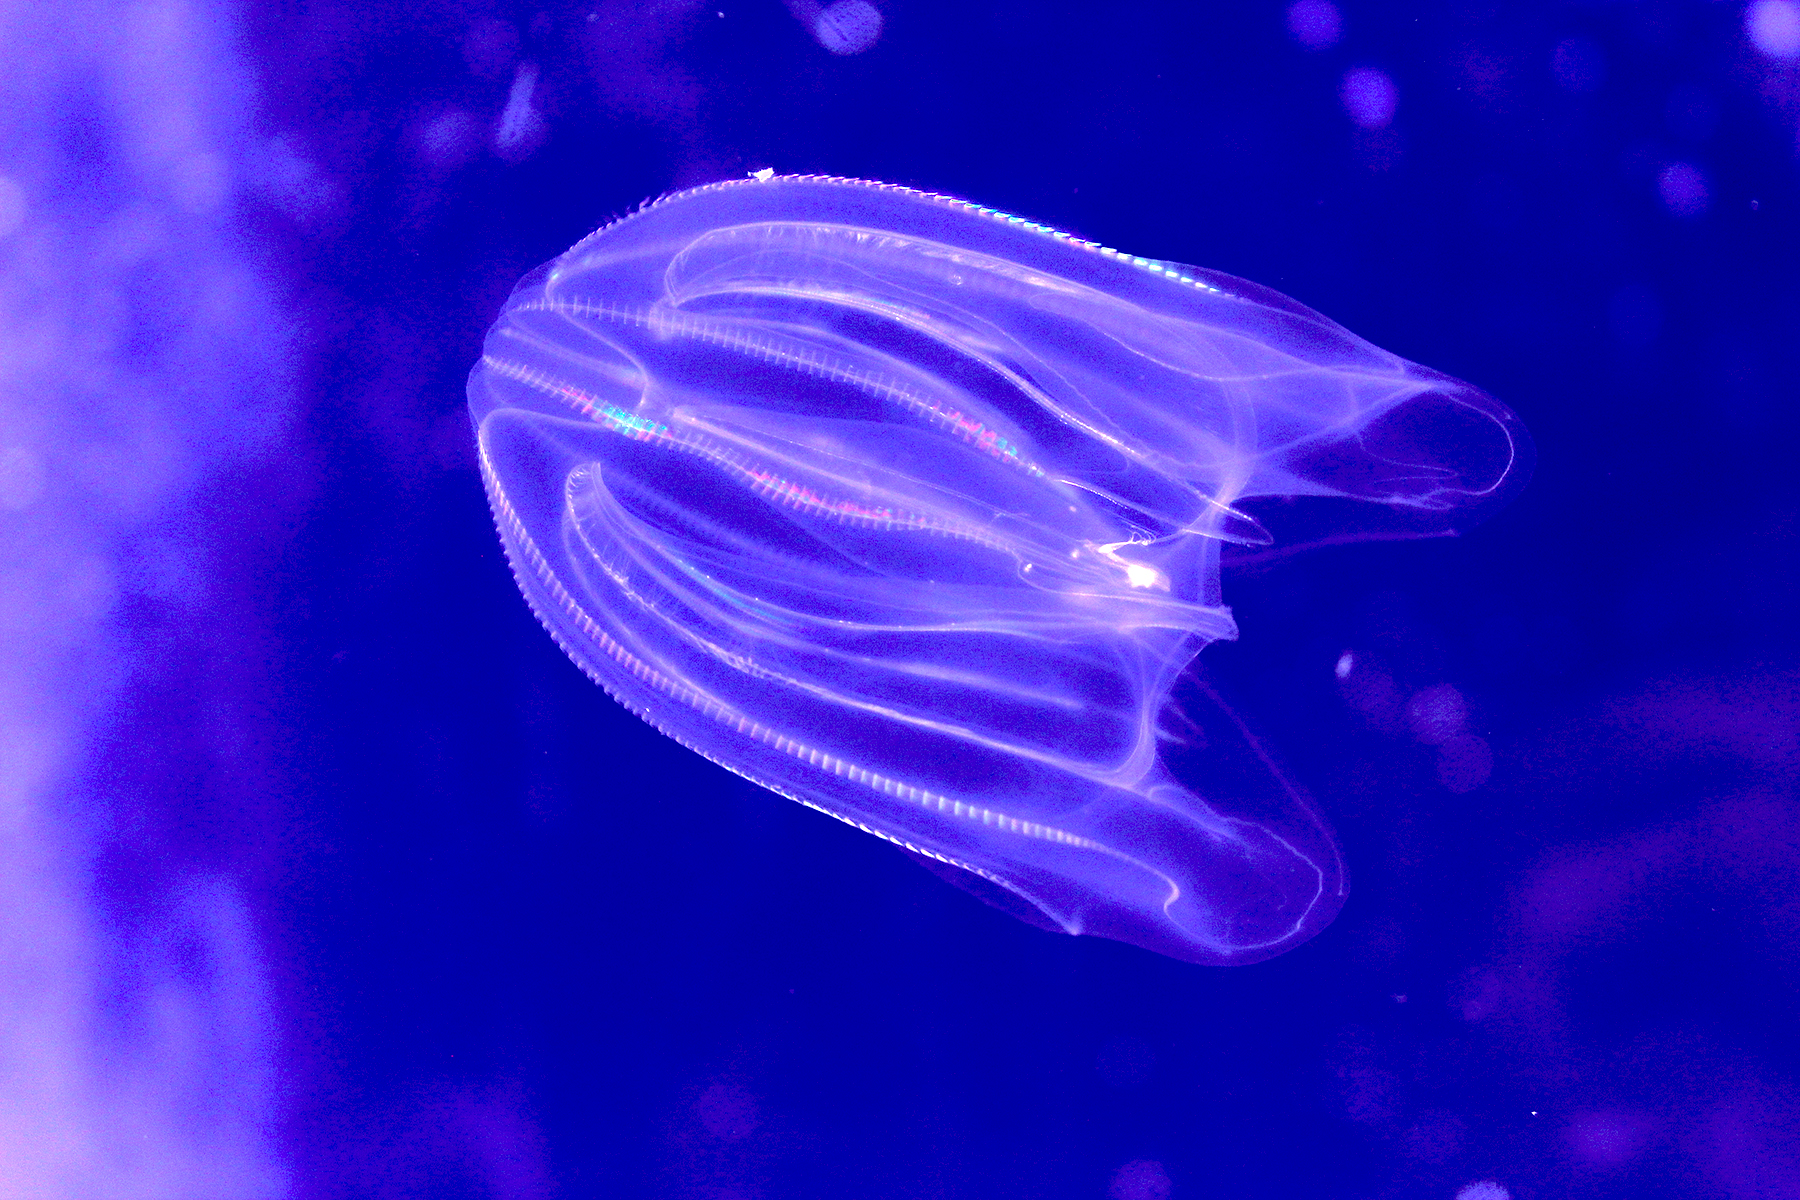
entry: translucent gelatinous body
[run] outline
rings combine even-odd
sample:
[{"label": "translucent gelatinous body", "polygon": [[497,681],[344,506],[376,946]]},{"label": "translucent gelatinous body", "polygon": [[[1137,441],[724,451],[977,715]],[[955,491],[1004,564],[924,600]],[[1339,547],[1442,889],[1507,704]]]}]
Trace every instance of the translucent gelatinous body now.
[{"label": "translucent gelatinous body", "polygon": [[1127,256],[960,201],[857,180],[775,176],[671,195],[595,234],[521,283],[489,337],[469,387],[483,470],[503,538],[526,596],[565,650],[617,699],[679,741],[762,785],[898,843],[1026,918],[1208,964],[1256,961],[1293,946],[1328,923],[1343,900],[1343,873],[1329,829],[1202,686],[1179,680],[1201,646],[1237,633],[1220,593],[1220,547],[1374,532],[1448,533],[1522,477],[1526,441],[1514,417],[1483,393],[1382,352],[1293,301],[1231,277]]}]

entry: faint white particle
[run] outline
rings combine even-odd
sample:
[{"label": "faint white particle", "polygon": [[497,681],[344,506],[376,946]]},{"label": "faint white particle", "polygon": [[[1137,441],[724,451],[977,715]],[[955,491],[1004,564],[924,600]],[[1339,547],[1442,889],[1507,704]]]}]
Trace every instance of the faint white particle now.
[{"label": "faint white particle", "polygon": [[1355,661],[1353,653],[1346,650],[1335,663],[1334,674],[1340,680],[1346,679],[1354,669]]}]

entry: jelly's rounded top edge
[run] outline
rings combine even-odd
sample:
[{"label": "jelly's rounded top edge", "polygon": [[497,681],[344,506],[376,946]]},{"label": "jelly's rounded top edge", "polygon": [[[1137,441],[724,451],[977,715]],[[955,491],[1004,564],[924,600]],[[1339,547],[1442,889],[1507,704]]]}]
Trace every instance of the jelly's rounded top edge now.
[{"label": "jelly's rounded top edge", "polygon": [[1216,296],[1231,297],[1233,293],[1197,277],[1177,264],[1126,253],[1038,222],[947,195],[874,180],[818,174],[796,174],[723,180],[662,194],[643,203],[583,237],[560,258],[575,252],[596,238],[657,209],[689,197],[739,188],[801,183],[860,188],[891,193],[947,207],[1057,241],[1080,250],[1096,254]]}]

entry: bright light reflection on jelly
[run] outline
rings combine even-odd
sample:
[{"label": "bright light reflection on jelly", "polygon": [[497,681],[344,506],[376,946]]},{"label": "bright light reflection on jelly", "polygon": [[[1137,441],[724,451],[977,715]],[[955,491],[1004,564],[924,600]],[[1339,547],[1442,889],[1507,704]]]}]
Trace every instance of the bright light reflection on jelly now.
[{"label": "bright light reflection on jelly", "polygon": [[1528,451],[1517,419],[1483,393],[1379,350],[1293,301],[1234,277],[1121,254],[994,211],[885,184],[773,176],[673,194],[605,228],[522,281],[490,335],[469,386],[486,485],[522,589],[562,647],[619,701],[672,737],[759,784],[898,844],[982,897],[1040,925],[1123,940],[1196,963],[1240,963],[1273,956],[1319,931],[1342,905],[1345,878],[1329,828],[1188,666],[1202,646],[1238,633],[1219,586],[1224,548],[1455,532],[1517,488]]}]

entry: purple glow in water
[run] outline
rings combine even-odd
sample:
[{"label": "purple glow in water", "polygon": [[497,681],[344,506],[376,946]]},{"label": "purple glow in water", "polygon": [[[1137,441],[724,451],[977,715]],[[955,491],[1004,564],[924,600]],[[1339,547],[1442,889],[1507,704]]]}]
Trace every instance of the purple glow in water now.
[{"label": "purple glow in water", "polygon": [[1356,125],[1369,130],[1384,129],[1393,121],[1398,103],[1398,90],[1393,80],[1385,73],[1377,69],[1365,67],[1352,69],[1345,74],[1341,89],[1341,99],[1346,111]]},{"label": "purple glow in water", "polygon": [[822,5],[815,0],[785,0],[791,13],[807,28],[819,45],[836,56],[853,56],[871,49],[880,39],[884,23],[881,11],[868,0],[838,0]]},{"label": "purple glow in water", "polygon": [[1598,44],[1587,38],[1571,37],[1558,42],[1552,53],[1551,60],[1552,71],[1559,85],[1569,92],[1590,93],[1598,91],[1604,83],[1606,75],[1606,62],[1604,52]]},{"label": "purple glow in water", "polygon": [[823,46],[834,54],[851,55],[862,53],[872,47],[879,40],[883,23],[881,12],[865,0],[837,0],[823,8],[813,22],[814,34]]},{"label": "purple glow in water", "polygon": [[526,62],[519,65],[509,90],[507,102],[496,123],[493,137],[495,152],[504,159],[517,161],[529,156],[545,136],[545,124],[536,107],[535,94],[539,78],[539,69],[534,63]]},{"label": "purple glow in water", "polygon": [[1505,1186],[1494,1180],[1477,1180],[1462,1186],[1455,1194],[1454,1200],[1511,1200],[1511,1194]]},{"label": "purple glow in water", "polygon": [[1316,51],[1329,48],[1340,40],[1343,30],[1342,16],[1336,5],[1329,0],[1297,0],[1287,9],[1286,20],[1289,32],[1304,49]]},{"label": "purple glow in water", "polygon": [[1657,178],[1658,191],[1665,206],[1672,215],[1682,218],[1694,218],[1705,214],[1711,199],[1706,177],[1699,167],[1687,162],[1676,162],[1664,168]]},{"label": "purple glow in water", "polygon": [[1755,0],[1745,10],[1745,30],[1752,44],[1763,53],[1771,57],[1785,59],[1800,57],[1800,4],[1793,0]]},{"label": "purple glow in water", "polygon": [[1170,1200],[1174,1192],[1174,1185],[1163,1163],[1154,1160],[1140,1159],[1126,1163],[1114,1173],[1107,1192],[1107,1200]]},{"label": "purple glow in water", "polygon": [[[224,855],[207,864],[172,854],[158,862],[107,871],[155,829],[154,817],[90,781],[110,723],[146,682],[182,669],[153,655],[139,634],[147,611],[187,624],[209,620],[213,535],[193,527],[172,538],[171,519],[223,470],[242,469],[275,446],[287,413],[282,340],[269,285],[241,244],[241,186],[254,143],[243,123],[247,91],[232,55],[237,33],[214,6],[174,3],[130,11],[82,3],[13,9],[0,24],[0,59],[19,65],[0,81],[7,153],[0,193],[0,560],[0,1084],[0,1193],[9,1197],[252,1200],[286,1194],[286,1172],[270,1140],[275,1092],[270,1000],[257,923],[243,882]],[[95,133],[67,140],[48,110]]]}]

